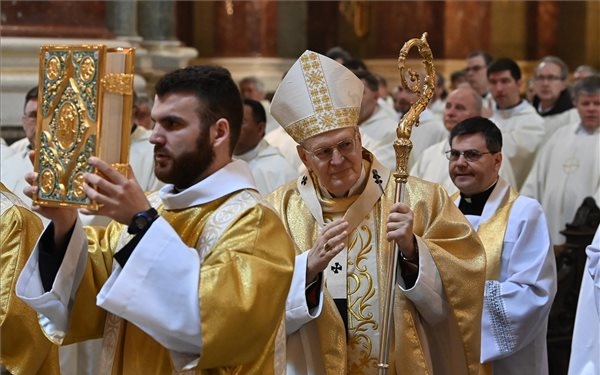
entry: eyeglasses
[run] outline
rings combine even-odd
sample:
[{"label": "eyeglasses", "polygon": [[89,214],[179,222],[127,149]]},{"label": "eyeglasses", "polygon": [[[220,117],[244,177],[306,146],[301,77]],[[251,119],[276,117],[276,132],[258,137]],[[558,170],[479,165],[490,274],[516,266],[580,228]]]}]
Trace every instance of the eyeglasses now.
[{"label": "eyeglasses", "polygon": [[497,152],[481,152],[475,149],[460,151],[453,149],[444,152],[448,160],[453,161],[457,161],[462,154],[464,157],[468,162],[475,162],[479,160],[483,155],[488,154],[494,154]]},{"label": "eyeglasses", "polygon": [[356,134],[351,138],[340,141],[337,145],[331,146],[322,147],[311,151],[303,147],[306,151],[314,156],[318,159],[322,161],[329,161],[333,156],[335,148],[340,154],[346,156],[355,149],[356,143]]},{"label": "eyeglasses", "polygon": [[486,66],[480,65],[474,65],[476,66],[466,67],[464,71],[468,73],[471,72],[475,73],[482,69],[486,68]]},{"label": "eyeglasses", "polygon": [[536,76],[535,75],[534,80],[538,82],[547,81],[552,82],[556,81],[560,81],[564,80],[560,77],[551,75],[547,76],[539,75],[541,76]]}]

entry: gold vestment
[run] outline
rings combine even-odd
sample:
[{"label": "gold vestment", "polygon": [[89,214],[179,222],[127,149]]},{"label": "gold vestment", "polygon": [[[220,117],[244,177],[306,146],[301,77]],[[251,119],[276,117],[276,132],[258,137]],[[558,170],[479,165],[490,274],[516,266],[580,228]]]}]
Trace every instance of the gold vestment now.
[{"label": "gold vestment", "polygon": [[[201,265],[199,285],[199,297],[202,331],[202,352],[195,374],[274,374],[275,342],[277,331],[282,321],[286,296],[289,288],[293,267],[293,246],[274,211],[258,203],[246,211],[222,235]],[[65,343],[102,337],[107,312],[95,305],[96,296],[109,276],[112,268],[113,254],[117,250],[117,243],[125,226],[112,221],[105,230],[101,228],[85,227],[88,240],[88,257],[86,271],[77,293],[70,326]],[[132,323],[125,320],[117,338],[112,374],[171,374],[173,370],[168,350]],[[203,229],[212,213],[228,199],[229,195],[208,203],[179,210],[165,210],[161,203],[157,211],[175,230],[188,247],[194,248]]]},{"label": "gold vestment", "polygon": [[[439,185],[410,177],[406,186],[406,201],[414,212],[413,231],[428,247],[439,273],[451,312],[446,320],[434,326],[428,325],[419,315],[413,303],[396,287],[394,322],[395,331],[392,336],[391,363],[391,374],[404,375],[435,374],[477,374],[479,370],[481,319],[485,273],[485,255],[483,247],[472,227]],[[283,219],[286,228],[296,243],[299,252],[309,250],[316,240],[320,228],[299,192],[299,187],[306,184],[306,178],[316,177],[304,176],[275,190],[268,198]],[[344,325],[332,297],[325,290],[323,310],[318,318],[306,324],[316,324],[326,373],[332,375],[360,373],[360,369],[347,369],[347,343]],[[389,178],[383,193],[370,212],[377,222],[378,232],[373,234],[377,243],[376,250],[379,286],[385,285],[385,269],[387,265],[382,260],[387,249],[386,228],[387,215],[393,202],[395,185],[393,178]],[[369,168],[366,175],[375,180],[384,174],[381,165],[379,171]],[[448,347],[436,346],[434,342],[441,335],[451,341]],[[363,157],[369,165],[376,163],[370,153],[363,151]],[[376,290],[380,308],[384,305],[384,290]],[[340,198],[340,204],[344,204],[345,198]]]},{"label": "gold vestment", "polygon": [[0,265],[1,269],[0,290],[0,319],[1,339],[0,348],[1,352],[0,361],[10,373],[17,375],[29,375],[34,374],[41,375],[60,374],[58,358],[58,348],[47,339],[39,327],[37,313],[18,298],[15,293],[16,282],[43,228],[41,220],[29,210],[0,182],[0,193],[2,200],[2,213],[0,217]]}]

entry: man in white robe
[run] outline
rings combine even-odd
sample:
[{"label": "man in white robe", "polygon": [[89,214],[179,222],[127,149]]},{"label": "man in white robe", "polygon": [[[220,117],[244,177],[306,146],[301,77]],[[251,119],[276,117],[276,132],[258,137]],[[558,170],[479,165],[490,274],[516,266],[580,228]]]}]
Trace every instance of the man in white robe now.
[{"label": "man in white robe", "polygon": [[[457,189],[453,183],[448,172],[448,160],[445,153],[451,148],[447,138],[427,148],[417,159],[416,163],[412,167],[410,171],[410,175],[421,178],[428,181],[438,183],[444,187],[449,194],[455,193]],[[482,101],[478,93],[468,86],[464,86],[458,88],[450,93],[446,99],[446,105],[444,111],[444,125],[448,132],[449,132],[460,122],[466,119],[481,115]],[[499,174],[512,186],[515,186],[514,177],[509,163],[502,163]]]},{"label": "man in white robe", "polygon": [[537,150],[545,133],[542,118],[529,103],[520,97],[521,75],[521,70],[516,62],[507,58],[502,58],[492,62],[487,69],[488,80],[490,88],[496,102],[497,107],[493,114],[492,119],[498,126],[502,132],[503,138],[503,153],[512,168],[518,189],[522,186],[531,168]]},{"label": "man in white robe", "polygon": [[0,181],[11,191],[15,194],[30,208],[32,200],[22,192],[26,185],[23,177],[26,172],[34,169],[29,159],[28,152],[34,149],[35,143],[37,122],[38,96],[38,86],[32,88],[26,93],[24,105],[24,112],[21,119],[23,128],[26,136],[10,145],[10,153],[2,154],[0,173]]},{"label": "man in white robe", "polygon": [[396,131],[397,123],[392,117],[389,112],[382,107],[378,102],[379,95],[378,92],[379,84],[375,76],[371,73],[367,71],[356,71],[355,73],[359,79],[363,82],[364,88],[359,115],[358,123],[361,135],[366,136],[363,146],[374,154],[387,168],[395,168],[395,158],[392,145],[396,137]]},{"label": "man in white robe", "polygon": [[521,194],[537,199],[542,205],[546,213],[553,245],[563,244],[566,238],[560,233],[568,222],[572,221],[577,210],[585,197],[590,196],[594,197],[596,202],[600,202],[600,76],[592,76],[580,80],[573,88],[575,104],[582,121],[562,127],[556,131],[545,145],[540,149],[531,172],[521,190]]},{"label": "man in white robe", "polygon": [[382,319],[387,271],[388,240],[398,244],[400,258],[397,285],[393,285],[395,297],[390,352],[390,375],[451,374],[478,374],[480,329],[473,321],[480,321],[484,262],[482,250],[470,226],[439,185],[411,178],[405,186],[408,204],[393,202],[395,184],[390,171],[360,145],[362,137],[357,126],[363,83],[348,70],[334,61],[311,51],[305,51],[290,69],[275,93],[271,107],[272,113],[298,143],[297,150],[307,169],[299,178],[277,189],[268,198],[280,215],[298,248],[292,286],[288,296],[286,317],[287,343],[287,375],[303,375],[376,374],[382,339]]},{"label": "man in white robe", "polygon": [[[376,101],[377,93],[376,89],[377,81],[369,72],[363,71],[354,72],[362,81],[365,86],[358,123],[361,134],[367,136],[363,141],[363,146],[374,154],[381,163],[388,168],[395,169],[396,165],[396,158],[393,144],[397,137],[396,132],[398,122],[391,118],[388,113],[380,108]],[[446,138],[448,133],[443,124],[433,113],[430,109],[426,108],[419,116],[419,126],[414,128],[411,139],[413,146],[409,161],[409,166],[413,165],[420,154],[428,147]],[[416,94],[398,88],[396,94],[402,93],[402,104],[409,106],[401,108],[407,112],[411,106],[419,99]]]},{"label": "man in white robe", "polygon": [[[99,374],[167,374],[183,370],[196,374],[231,371],[240,374],[281,374],[284,357],[278,348],[282,344],[284,303],[292,273],[293,247],[276,213],[264,203],[256,191],[246,163],[230,159],[242,122],[241,96],[228,70],[211,66],[191,66],[167,74],[158,81],[152,115],[156,122],[150,140],[155,146],[155,174],[168,184],[160,192],[147,196],[134,178],[126,178],[97,157],[87,160],[102,174],[86,174],[84,188],[87,195],[102,204],[99,212],[115,219],[107,228],[82,228],[77,210],[37,207],[42,214],[52,218],[52,223],[44,232],[17,283],[17,295],[41,314],[40,321],[48,337],[59,343],[64,339],[76,340],[104,336],[103,357]],[[27,174],[29,184],[35,181],[35,173]],[[33,194],[36,186],[29,186],[26,193]]]},{"label": "man in white robe", "polygon": [[577,312],[571,348],[571,354],[568,375],[597,375],[600,371],[600,227],[599,227],[591,244],[586,248],[587,259],[583,275],[577,308]]},{"label": "man in white robe", "polygon": [[546,340],[548,317],[556,292],[557,284],[555,259],[543,211],[539,203],[531,198],[521,196],[498,175],[502,158],[502,134],[494,123],[482,117],[475,117],[461,122],[451,131],[450,142],[452,147],[449,167],[450,175],[460,192],[453,196],[456,204],[478,232],[486,251],[486,283],[482,321],[481,342],[481,358],[483,374],[522,375],[548,375]]},{"label": "man in white robe", "polygon": [[244,99],[244,116],[240,136],[234,150],[234,158],[243,160],[248,163],[258,189],[261,194],[265,196],[280,186],[296,177],[297,172],[287,161],[276,148],[268,144],[264,139],[266,120],[266,115],[261,103],[251,99]]},{"label": "man in white robe", "polygon": [[266,122],[265,133],[267,134],[279,127],[277,123],[270,114],[270,103],[266,96],[267,94],[264,82],[255,76],[248,76],[241,79],[238,84],[242,97],[260,102],[266,113]]},{"label": "man in white robe", "polygon": [[576,109],[574,108],[568,88],[568,76],[569,72],[566,63],[561,59],[555,56],[546,56],[539,62],[534,71],[533,81],[534,81],[533,89],[535,94],[531,102],[533,106],[544,119],[544,127],[546,132],[542,143],[543,145],[558,128],[579,121]]}]

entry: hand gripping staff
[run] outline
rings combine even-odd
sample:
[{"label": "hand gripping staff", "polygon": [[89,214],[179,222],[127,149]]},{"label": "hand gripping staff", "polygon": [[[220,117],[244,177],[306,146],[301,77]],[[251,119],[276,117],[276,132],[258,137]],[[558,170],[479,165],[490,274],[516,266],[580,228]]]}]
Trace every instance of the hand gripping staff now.
[{"label": "hand gripping staff", "polygon": [[[396,169],[393,174],[396,185],[395,186],[394,202],[404,202],[404,187],[408,178],[408,163],[412,145],[410,138],[413,126],[419,126],[419,116],[426,108],[433,95],[435,86],[435,71],[432,52],[426,39],[427,33],[425,32],[420,39],[416,38],[411,39],[404,44],[400,51],[398,61],[402,86],[407,90],[419,95],[419,99],[401,119],[396,130],[397,138],[393,145],[396,153]],[[390,337],[392,333],[393,324],[394,289],[396,282],[396,272],[398,264],[398,255],[400,250],[395,242],[389,241],[387,281],[382,321],[379,361],[379,375],[386,375],[389,367]],[[421,86],[420,74],[405,66],[405,62],[410,49],[415,45],[422,58],[422,63],[425,67],[426,75]],[[406,80],[407,74],[410,78],[410,85]]]}]

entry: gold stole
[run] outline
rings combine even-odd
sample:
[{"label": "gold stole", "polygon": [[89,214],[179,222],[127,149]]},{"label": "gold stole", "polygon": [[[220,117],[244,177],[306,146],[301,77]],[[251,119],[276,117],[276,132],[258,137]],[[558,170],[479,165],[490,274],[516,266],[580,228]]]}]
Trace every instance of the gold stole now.
[{"label": "gold stole", "polygon": [[[513,188],[509,186],[502,199],[494,215],[488,220],[479,224],[477,231],[479,237],[484,245],[486,256],[486,280],[498,280],[500,273],[503,244],[508,221],[512,207],[519,195]],[[492,363],[481,364],[480,375],[493,375],[493,370]],[[459,197],[460,192],[455,192],[451,198],[454,202]]]}]

